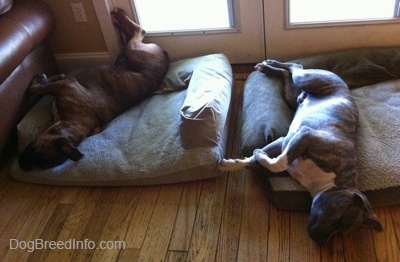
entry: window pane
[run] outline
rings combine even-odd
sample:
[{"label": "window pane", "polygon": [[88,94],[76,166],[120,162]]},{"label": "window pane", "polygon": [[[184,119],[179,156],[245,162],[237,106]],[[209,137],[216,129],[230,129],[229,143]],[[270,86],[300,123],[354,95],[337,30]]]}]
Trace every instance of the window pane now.
[{"label": "window pane", "polygon": [[230,22],[230,9],[228,3],[229,0],[168,0],[133,0],[136,9],[140,24],[145,28],[147,32],[183,31],[194,30],[228,28],[232,26]]},{"label": "window pane", "polygon": [[331,21],[338,21],[361,20],[376,19],[393,18],[395,10],[396,0],[290,0],[290,8],[289,12],[290,16],[290,23],[322,22]]}]

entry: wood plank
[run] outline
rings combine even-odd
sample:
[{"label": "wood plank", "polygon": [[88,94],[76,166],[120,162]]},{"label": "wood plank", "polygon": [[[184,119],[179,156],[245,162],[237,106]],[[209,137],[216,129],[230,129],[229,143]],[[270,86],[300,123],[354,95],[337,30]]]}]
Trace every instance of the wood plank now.
[{"label": "wood plank", "polygon": [[268,261],[274,262],[277,261],[290,261],[290,235],[291,231],[290,226],[290,212],[281,210],[279,210],[275,207],[271,205],[269,210],[270,214],[268,224],[269,229],[268,236]]},{"label": "wood plank", "polygon": [[4,232],[3,231],[9,222],[13,217],[14,214],[22,202],[24,198],[20,197],[6,196],[0,203],[0,215],[1,213],[0,220],[0,232]]},{"label": "wood plank", "polygon": [[[228,179],[224,205],[217,251],[216,258],[217,261],[236,261],[237,259],[241,225],[241,220],[243,204],[243,199],[245,180],[245,171],[227,172],[227,177]],[[241,154],[239,152],[240,144],[240,129],[239,124],[241,117],[242,107],[243,103],[242,99],[243,93],[244,81],[235,75],[235,81],[231,100],[228,139],[225,155],[228,157],[237,157]]]},{"label": "wood plank", "polygon": [[244,81],[247,79],[248,75],[247,73],[236,73],[234,77],[235,80],[239,80]]},{"label": "wood plank", "polygon": [[346,234],[343,238],[343,242],[344,250],[343,257],[345,257],[347,261],[379,261],[375,250],[373,234],[372,229],[366,228],[359,228]]},{"label": "wood plank", "polygon": [[321,261],[328,261],[343,262],[347,261],[344,255],[344,249],[343,236],[341,235],[335,235],[337,236],[331,238],[330,242],[328,245],[324,245],[320,247],[321,257]]},{"label": "wood plank", "polygon": [[[391,206],[384,209],[388,209],[390,213],[392,218],[393,226],[394,229],[392,233],[393,235],[394,233],[397,239],[398,248],[396,250],[396,257],[400,257],[400,205],[395,205],[397,206]],[[400,259],[397,260],[400,261]]]},{"label": "wood plank", "polygon": [[[90,188],[83,190],[81,190],[79,195],[76,199],[71,211],[61,231],[56,240],[57,241],[67,243],[73,241],[83,241],[82,235],[93,212],[96,206],[96,204],[101,195],[102,189]],[[69,261],[73,255],[75,247],[71,248],[61,249],[55,249],[50,251],[47,257],[46,261]]]},{"label": "wood plank", "polygon": [[116,261],[118,257],[120,251],[120,247],[110,248],[101,248],[101,242],[104,241],[124,241],[128,228],[141,193],[141,188],[137,187],[127,187],[125,188],[121,188],[106,224],[104,225],[100,239],[99,238],[100,242],[96,243],[98,249],[95,250],[91,259],[93,261]]},{"label": "wood plank", "polygon": [[[102,240],[102,233],[105,226],[110,216],[117,198],[118,194],[113,190],[104,189],[95,207],[84,231],[81,237],[82,241],[83,240],[87,239],[97,244]],[[77,262],[80,261],[85,262],[90,261],[93,255],[94,250],[90,249],[82,249],[78,250],[74,250],[71,261]]]},{"label": "wood plank", "polygon": [[240,124],[242,116],[243,99],[243,95],[244,81],[235,79],[234,85],[229,112],[229,122],[228,139],[226,147],[225,157],[229,158],[240,157],[240,132],[241,132],[240,128]]},{"label": "wood plank", "polygon": [[381,261],[400,261],[399,250],[399,240],[397,236],[396,238],[395,225],[392,219],[392,213],[390,212],[390,208],[378,208],[374,210],[380,221],[383,226],[384,230],[383,232],[374,232],[374,241],[375,245],[376,255]]},{"label": "wood plank", "polygon": [[32,208],[36,203],[39,200],[35,198],[23,198],[19,204],[18,202],[19,200],[15,201],[18,206],[11,215],[9,220],[1,233],[0,244],[0,258],[4,257],[7,252],[8,252],[9,248],[10,239],[16,239],[18,233],[24,225],[26,221],[29,221],[29,216],[32,211]]},{"label": "wood plank", "polygon": [[197,211],[195,224],[188,252],[187,261],[214,261],[215,257],[218,240],[221,221],[222,211],[224,203],[224,198],[226,190],[227,176],[223,174],[223,176],[203,181],[203,185],[199,203],[198,211]]},{"label": "wood plank", "polygon": [[140,252],[140,249],[130,248],[125,248],[127,249],[122,249],[119,254],[118,258],[118,262],[127,262],[138,261],[139,256]]},{"label": "wood plank", "polygon": [[177,216],[170,241],[168,250],[177,251],[188,251],[191,238],[200,196],[201,193],[202,183],[201,181],[196,181],[194,182],[189,182],[185,184]]},{"label": "wood plank", "polygon": [[39,185],[27,183],[16,181],[13,182],[10,189],[8,192],[8,195],[16,197],[33,198],[38,198],[43,196],[41,195],[45,192],[44,190],[46,187],[42,185]]},{"label": "wood plank", "polygon": [[243,203],[243,196],[245,181],[245,173],[243,170],[229,173],[227,187],[224,205],[220,231],[219,235],[218,246],[216,257],[216,261],[236,261],[238,257],[237,249],[238,250],[240,234]]},{"label": "wood plank", "polygon": [[301,261],[310,261],[316,257],[320,257],[320,246],[311,239],[308,235],[307,230],[307,226],[309,214],[300,212],[290,212],[290,238],[286,241],[289,241],[290,245],[290,257],[292,260],[295,259]]},{"label": "wood plank", "polygon": [[268,249],[268,234],[269,214],[270,204],[267,198],[265,190],[263,188],[259,177],[250,170],[246,170],[246,181],[245,185],[243,209],[242,215],[240,240],[238,250],[238,261],[267,261]]},{"label": "wood plank", "polygon": [[177,214],[183,190],[183,183],[178,184],[168,185],[161,187],[158,197],[148,228],[139,257],[139,261],[161,261],[165,259],[174,224]]},{"label": "wood plank", "polygon": [[143,188],[134,213],[125,237],[125,241],[128,248],[135,249],[141,249],[149,224],[160,190],[160,186],[150,186]]},{"label": "wood plank", "polygon": [[[0,202],[1,204],[5,197],[9,196],[10,194],[8,193],[11,188],[14,181],[8,178],[7,178],[3,180],[5,181],[1,181],[0,184]],[[1,169],[0,168],[0,173],[2,173]],[[1,207],[1,205],[0,203],[0,207]]]},{"label": "wood plank", "polygon": [[[52,241],[56,240],[61,230],[71,211],[72,205],[64,205],[58,204],[48,221],[45,227],[42,232],[38,238],[44,241]],[[44,261],[51,250],[48,248],[42,248],[44,249],[39,249],[30,254],[28,258],[29,261]]]},{"label": "wood plank", "polygon": [[165,261],[168,262],[185,262],[187,257],[187,252],[169,251],[168,252]]},{"label": "wood plank", "polygon": [[76,199],[78,198],[81,193],[81,192],[83,189],[84,188],[80,187],[64,188],[62,187],[61,189],[62,191],[59,203],[62,204],[75,204]]},{"label": "wood plank", "polygon": [[[50,218],[53,214],[57,206],[57,200],[51,199],[39,199],[31,208],[32,212],[30,213],[28,218],[22,227],[15,239],[19,241],[32,241],[39,238],[42,232],[46,226]],[[3,261],[24,261],[28,258],[31,253],[24,249],[13,249],[9,250],[3,259]]]}]

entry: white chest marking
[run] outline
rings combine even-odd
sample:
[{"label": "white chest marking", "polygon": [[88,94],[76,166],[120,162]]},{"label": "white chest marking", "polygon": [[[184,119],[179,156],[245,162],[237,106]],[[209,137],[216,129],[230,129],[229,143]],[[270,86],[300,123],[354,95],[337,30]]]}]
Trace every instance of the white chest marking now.
[{"label": "white chest marking", "polygon": [[331,172],[329,173],[325,172],[315,164],[312,160],[308,159],[296,159],[288,168],[287,170],[291,176],[295,179],[304,187],[309,191],[312,196],[314,196],[319,193],[335,186],[334,182],[334,178],[336,177],[335,173]]}]

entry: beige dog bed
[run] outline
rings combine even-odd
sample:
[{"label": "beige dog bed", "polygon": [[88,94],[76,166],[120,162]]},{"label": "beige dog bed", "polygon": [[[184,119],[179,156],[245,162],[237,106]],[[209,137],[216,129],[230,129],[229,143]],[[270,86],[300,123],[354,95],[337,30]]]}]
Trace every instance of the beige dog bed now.
[{"label": "beige dog bed", "polygon": [[[291,62],[301,63],[305,68],[317,68],[332,71],[341,76],[351,89],[352,94],[359,108],[360,114],[356,145],[357,155],[357,165],[359,176],[359,187],[367,196],[373,206],[400,204],[400,60],[400,48],[377,48],[369,49],[353,50],[299,59]],[[242,132],[242,155],[247,156],[252,155],[253,149],[262,147],[287,133],[294,112],[290,110],[281,95],[282,83],[280,79],[270,77],[258,72],[253,72],[247,80],[245,85]],[[284,173],[285,177],[267,177],[273,175],[264,169],[257,170],[264,175],[268,194],[272,202],[277,206],[283,209],[294,210],[309,210],[311,202],[310,194],[286,173]]]},{"label": "beige dog bed", "polygon": [[[10,175],[15,179],[28,182],[60,185],[117,186],[170,183],[208,178],[220,175],[216,165],[224,156],[227,133],[226,124],[233,82],[231,66],[227,58],[221,54],[215,54],[178,61],[171,63],[168,74],[156,94],[116,118],[99,134],[87,138],[77,147],[85,156],[77,162],[69,161],[52,169],[23,172],[15,161],[10,170]],[[52,124],[51,108],[53,97],[44,97],[18,124],[19,152]]]}]

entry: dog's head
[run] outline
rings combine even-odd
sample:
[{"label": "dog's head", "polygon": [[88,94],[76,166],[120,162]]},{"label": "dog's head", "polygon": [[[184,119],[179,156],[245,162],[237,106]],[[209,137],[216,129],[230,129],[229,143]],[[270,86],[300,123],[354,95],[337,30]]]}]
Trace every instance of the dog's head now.
[{"label": "dog's head", "polygon": [[18,160],[20,168],[26,171],[28,171],[35,167],[45,169],[57,166],[62,164],[68,159],[76,161],[82,158],[83,154],[76,149],[73,144],[66,138],[54,135],[49,135],[48,133],[44,133],[44,134],[40,136],[32,143],[27,146],[21,153]]},{"label": "dog's head", "polygon": [[361,225],[369,226],[378,231],[382,231],[384,229],[373,212],[371,207],[365,195],[356,189],[344,188],[334,188],[315,196],[313,200],[308,226],[308,233],[313,240],[321,244],[326,244],[332,235],[337,233],[342,234],[346,233]]}]

